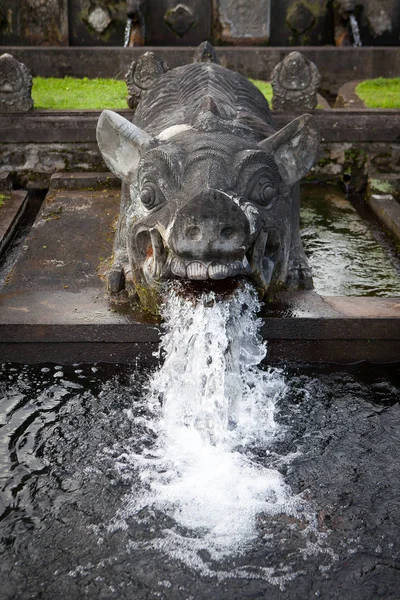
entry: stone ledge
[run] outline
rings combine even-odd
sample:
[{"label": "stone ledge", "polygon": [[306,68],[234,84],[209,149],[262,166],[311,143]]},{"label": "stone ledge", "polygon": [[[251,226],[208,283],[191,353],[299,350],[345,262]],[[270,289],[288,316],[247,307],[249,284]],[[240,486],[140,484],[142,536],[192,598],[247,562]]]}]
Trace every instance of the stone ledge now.
[{"label": "stone ledge", "polygon": [[392,194],[371,194],[366,196],[366,201],[376,216],[382,224],[384,228],[393,239],[397,245],[400,245],[400,204],[395,199]]},{"label": "stone ledge", "polygon": [[0,209],[0,256],[2,255],[14,235],[27,207],[27,203],[28,193],[25,191],[9,191],[4,194],[7,197],[4,204]]},{"label": "stone ledge", "polygon": [[56,173],[51,175],[49,189],[52,190],[81,190],[83,189],[98,190],[106,188],[113,188],[117,189],[121,187],[121,181],[114,174],[109,172],[105,173],[77,172],[72,173]]},{"label": "stone ledge", "polygon": [[[9,144],[54,144],[58,145],[70,143],[81,144],[91,143],[96,145],[96,127],[98,119],[102,111],[58,111],[34,112],[23,115],[16,115],[8,116],[0,113],[0,129],[2,133],[0,147]],[[332,109],[311,111],[321,135],[321,143],[344,142],[354,143],[361,142],[368,143],[377,142],[400,143],[400,110],[394,109]],[[288,112],[272,111],[275,124],[279,129],[304,112]],[[133,111],[127,110],[118,110],[117,112],[129,120],[133,119]]]}]

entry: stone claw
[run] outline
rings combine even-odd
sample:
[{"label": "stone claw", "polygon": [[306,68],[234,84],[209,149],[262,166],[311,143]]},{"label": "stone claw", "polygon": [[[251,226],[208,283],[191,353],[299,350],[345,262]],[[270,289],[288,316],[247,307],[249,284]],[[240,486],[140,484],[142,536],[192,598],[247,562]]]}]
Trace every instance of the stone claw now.
[{"label": "stone claw", "polygon": [[293,265],[289,268],[287,279],[287,289],[291,290],[302,289],[313,289],[313,282],[311,269],[308,265],[297,262],[297,264]]},{"label": "stone claw", "polygon": [[107,290],[112,294],[117,294],[125,289],[125,275],[123,267],[113,267],[110,271],[107,278]]}]

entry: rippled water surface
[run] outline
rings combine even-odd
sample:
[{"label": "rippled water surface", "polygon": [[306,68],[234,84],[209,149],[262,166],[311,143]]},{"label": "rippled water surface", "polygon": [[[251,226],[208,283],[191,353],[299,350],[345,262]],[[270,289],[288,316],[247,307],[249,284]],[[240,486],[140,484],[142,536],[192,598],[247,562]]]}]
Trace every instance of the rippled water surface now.
[{"label": "rippled water surface", "polygon": [[226,302],[216,302],[212,293],[194,301],[172,291],[164,308],[166,328],[156,367],[139,361],[135,366],[77,366],[45,365],[37,367],[2,365],[0,381],[1,573],[0,600],[108,598],[127,599],[300,599],[313,597],[368,600],[397,598],[400,585],[399,527],[400,469],[399,367],[358,366],[347,370],[296,368],[274,369],[259,365],[265,356],[265,346],[258,335],[257,300],[250,288],[243,289]]},{"label": "rippled water surface", "polygon": [[315,289],[319,294],[337,296],[400,296],[400,280],[399,261],[379,243],[373,233],[373,227],[358,214],[344,194],[336,188],[327,186],[305,185],[302,189],[300,226],[303,244],[312,269]]},{"label": "rippled water surface", "polygon": [[[252,543],[243,552],[216,559],[200,547],[203,571],[178,555],[171,556],[171,538],[164,549],[161,540],[178,535],[188,539],[189,553],[193,553],[193,532],[156,506],[145,506],[136,514],[134,504],[139,494],[149,492],[139,474],[120,467],[125,453],[127,464],[134,452],[144,457],[154,446],[154,436],[139,420],[149,415],[142,396],[147,374],[145,365],[137,368],[98,366],[95,374],[90,368],[20,367],[2,366],[1,487],[1,598],[190,598],[309,598],[313,597],[354,599],[397,598],[400,584],[399,527],[400,514],[399,505],[400,423],[398,369],[361,368],[330,373],[286,370],[287,390],[279,400],[277,420],[284,434],[272,442],[269,449],[251,443],[244,454],[262,469],[277,470],[292,495],[308,505],[302,515],[258,513]],[[114,526],[123,513],[125,528]],[[318,529],[309,527],[314,514]],[[213,459],[210,455],[208,469],[213,471]]]}]

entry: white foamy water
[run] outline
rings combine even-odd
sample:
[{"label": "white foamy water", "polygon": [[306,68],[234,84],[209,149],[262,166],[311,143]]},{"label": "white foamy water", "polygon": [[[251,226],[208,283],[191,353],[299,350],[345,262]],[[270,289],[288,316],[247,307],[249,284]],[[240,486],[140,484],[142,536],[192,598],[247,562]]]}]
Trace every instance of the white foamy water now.
[{"label": "white foamy water", "polygon": [[135,482],[123,508],[110,528],[127,527],[126,518],[135,518],[140,524],[154,522],[154,515],[161,515],[169,523],[145,542],[132,542],[132,546],[157,548],[191,565],[205,570],[205,564],[200,554],[206,550],[210,559],[217,560],[244,553],[258,534],[257,519],[280,514],[298,515],[302,502],[292,495],[281,474],[273,466],[270,451],[271,444],[282,432],[275,419],[276,404],[287,389],[282,372],[276,369],[262,370],[259,365],[266,355],[266,346],[259,333],[260,322],[256,317],[259,304],[253,289],[247,284],[228,300],[217,301],[212,293],[205,294],[195,301],[184,297],[174,289],[170,291],[162,311],[165,324],[160,353],[164,358],[163,364],[151,379],[146,403],[148,412],[146,416],[135,416],[135,410],[130,415],[134,428],[142,430],[143,438],[154,442],[138,452],[131,449],[118,457],[118,466],[122,475],[129,481],[135,472]]}]

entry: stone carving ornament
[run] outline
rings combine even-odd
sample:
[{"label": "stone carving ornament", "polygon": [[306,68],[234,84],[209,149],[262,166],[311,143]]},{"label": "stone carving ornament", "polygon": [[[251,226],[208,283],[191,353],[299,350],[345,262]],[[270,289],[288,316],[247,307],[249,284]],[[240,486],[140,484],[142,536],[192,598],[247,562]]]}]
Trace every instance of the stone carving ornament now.
[{"label": "stone carving ornament", "polygon": [[191,29],[195,23],[194,15],[191,9],[187,6],[183,4],[178,4],[173,8],[168,10],[165,15],[164,19],[166,23],[174,33],[181,37]]},{"label": "stone carving ornament", "polygon": [[162,59],[152,52],[146,52],[136,61],[132,62],[125,76],[128,92],[127,102],[129,107],[134,110],[137,106],[141,98],[144,98],[146,91],[150,88],[154,81],[169,70],[169,66]]},{"label": "stone carving ornament", "polygon": [[97,126],[98,144],[106,164],[123,182],[120,214],[114,249],[114,262],[108,277],[108,289],[115,294],[124,288],[131,293],[145,289],[157,289],[162,281],[174,278],[193,280],[218,280],[243,276],[253,278],[262,294],[272,295],[280,287],[311,288],[312,280],[299,235],[299,189],[297,183],[308,171],[316,160],[318,149],[318,134],[310,115],[300,116],[278,132],[274,129],[267,101],[262,94],[245,78],[216,64],[199,62],[171,70],[157,77],[138,106],[132,123],[112,111],[103,111]]},{"label": "stone carving ornament", "polygon": [[243,41],[250,43],[267,43],[270,35],[270,0],[217,0],[216,3],[219,26],[221,29],[221,39],[226,42],[237,43]]},{"label": "stone carving ornament", "polygon": [[320,81],[320,75],[316,65],[299,52],[295,51],[286,56],[273,70],[271,77],[271,82],[273,90],[272,106],[274,110],[311,110],[316,108],[318,102],[317,97],[317,92]]},{"label": "stone carving ornament", "polygon": [[31,96],[32,82],[32,78],[27,68],[24,64],[19,62],[10,54],[3,54],[0,58],[0,112],[27,112],[33,108],[33,101]]}]

